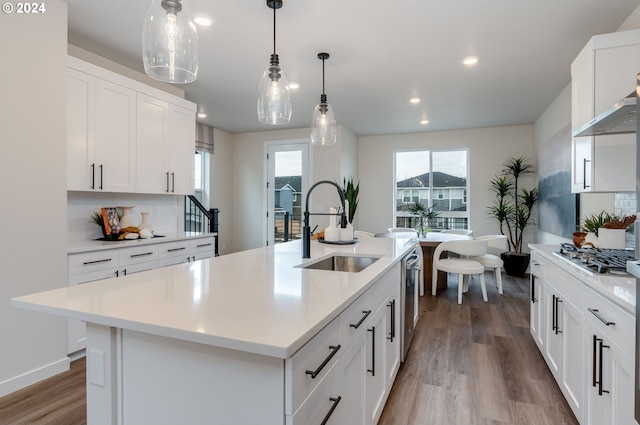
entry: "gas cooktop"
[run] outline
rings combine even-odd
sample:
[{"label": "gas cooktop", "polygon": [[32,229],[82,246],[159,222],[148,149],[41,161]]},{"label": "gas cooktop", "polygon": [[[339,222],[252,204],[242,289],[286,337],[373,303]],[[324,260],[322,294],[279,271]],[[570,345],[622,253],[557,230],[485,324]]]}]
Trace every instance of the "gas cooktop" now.
[{"label": "gas cooktop", "polygon": [[554,253],[562,258],[594,275],[598,274],[627,275],[626,266],[627,261],[635,260],[635,254],[634,250],[618,249],[580,248],[568,243],[562,243],[559,251]]}]

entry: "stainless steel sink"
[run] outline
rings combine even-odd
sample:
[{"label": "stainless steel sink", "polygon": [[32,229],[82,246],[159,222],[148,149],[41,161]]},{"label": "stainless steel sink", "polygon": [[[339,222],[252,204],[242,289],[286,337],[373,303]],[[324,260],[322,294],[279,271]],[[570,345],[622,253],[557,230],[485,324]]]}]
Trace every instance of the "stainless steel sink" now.
[{"label": "stainless steel sink", "polygon": [[297,267],[306,269],[336,271],[356,273],[365,269],[379,259],[379,257],[358,256],[334,255],[312,263],[303,264]]}]

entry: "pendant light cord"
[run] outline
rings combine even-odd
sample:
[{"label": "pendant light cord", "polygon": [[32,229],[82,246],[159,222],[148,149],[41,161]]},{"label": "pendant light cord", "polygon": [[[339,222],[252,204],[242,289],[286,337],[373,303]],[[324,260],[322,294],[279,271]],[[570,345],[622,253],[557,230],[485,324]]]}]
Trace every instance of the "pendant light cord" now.
[{"label": "pendant light cord", "polygon": [[276,55],[276,7],[274,7],[273,10],[273,41],[274,49],[273,54]]}]

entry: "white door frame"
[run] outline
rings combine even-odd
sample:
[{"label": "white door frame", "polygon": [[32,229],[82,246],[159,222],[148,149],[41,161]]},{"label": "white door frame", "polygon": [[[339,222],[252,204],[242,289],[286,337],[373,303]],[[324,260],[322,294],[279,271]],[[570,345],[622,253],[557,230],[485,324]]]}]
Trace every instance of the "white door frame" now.
[{"label": "white door frame", "polygon": [[310,139],[290,139],[292,140],[274,141],[267,141],[264,145],[264,153],[263,157],[265,161],[264,165],[263,192],[263,209],[264,213],[263,230],[265,245],[274,245],[274,236],[273,229],[275,224],[273,214],[269,214],[270,209],[274,202],[274,193],[272,189],[275,182],[275,152],[294,151],[298,150],[302,151],[302,165],[301,196],[305,199],[309,186],[309,182],[312,175],[311,165],[312,163],[311,158]]}]

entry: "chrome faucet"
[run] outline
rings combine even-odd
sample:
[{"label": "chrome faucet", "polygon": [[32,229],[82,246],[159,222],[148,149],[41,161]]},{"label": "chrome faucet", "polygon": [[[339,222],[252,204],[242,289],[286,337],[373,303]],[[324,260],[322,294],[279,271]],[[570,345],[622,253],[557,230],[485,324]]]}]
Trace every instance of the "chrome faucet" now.
[{"label": "chrome faucet", "polygon": [[329,184],[335,186],[340,196],[342,211],[340,215],[341,219],[341,228],[347,228],[347,222],[345,210],[345,196],[343,190],[334,182],[326,180],[322,180],[317,182],[311,186],[306,196],[305,205],[303,229],[302,235],[303,237],[303,258],[310,258],[310,246],[311,232],[309,224],[309,215],[335,215],[331,213],[309,213],[309,196],[315,187],[321,184]]}]

